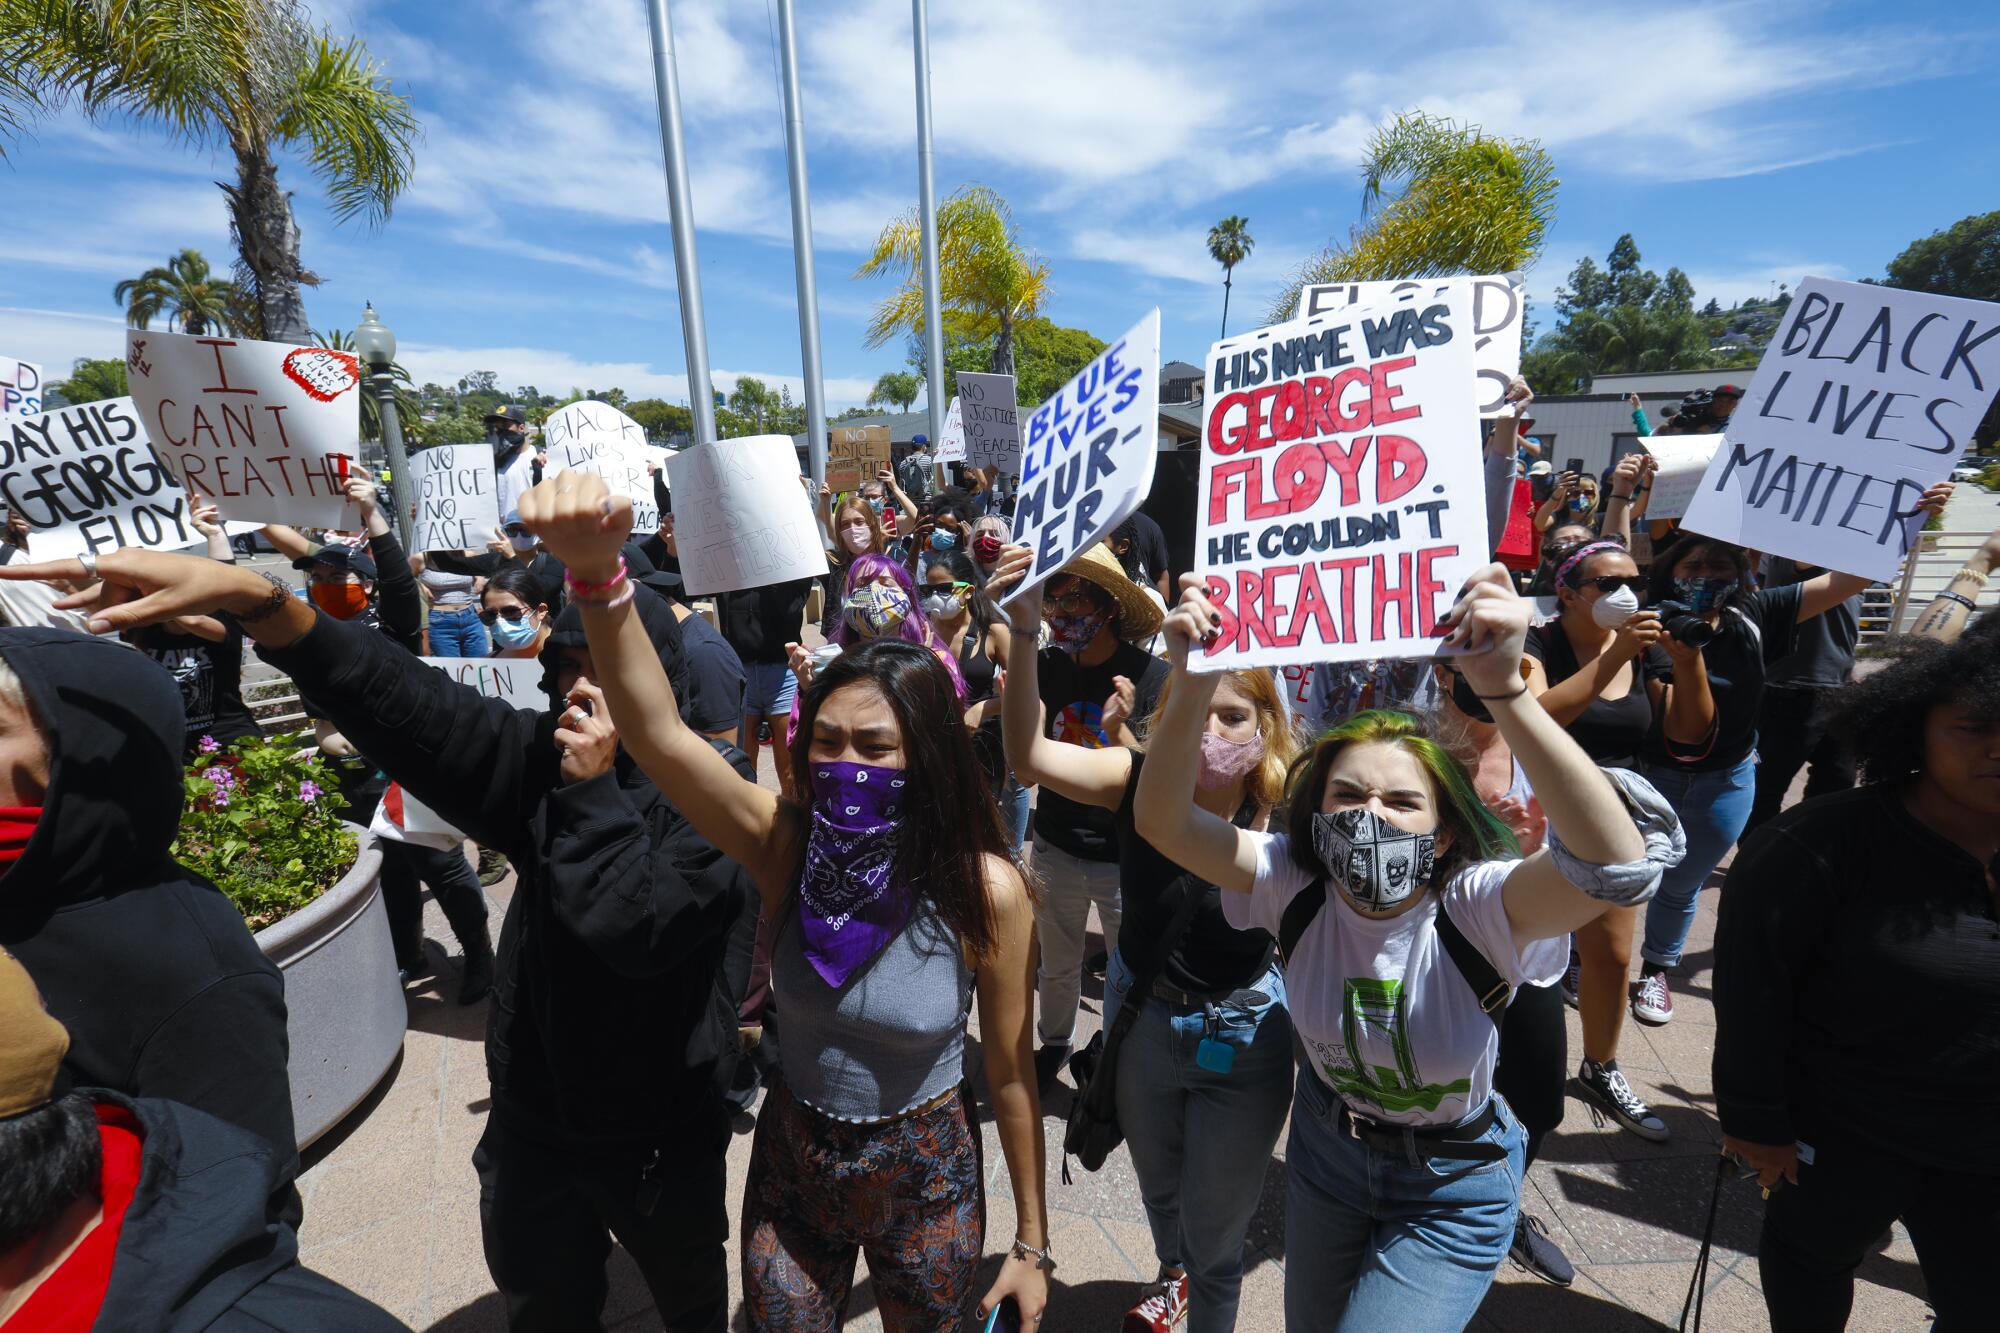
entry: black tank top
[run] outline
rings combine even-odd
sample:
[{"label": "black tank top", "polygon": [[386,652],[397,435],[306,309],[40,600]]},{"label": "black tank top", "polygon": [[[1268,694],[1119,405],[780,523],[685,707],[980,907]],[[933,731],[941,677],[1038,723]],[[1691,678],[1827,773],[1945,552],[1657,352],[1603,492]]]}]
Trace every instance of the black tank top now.
[{"label": "black tank top", "polygon": [[[1572,738],[1600,765],[1624,767],[1634,766],[1653,723],[1653,707],[1646,685],[1651,678],[1670,679],[1672,667],[1663,650],[1654,645],[1633,660],[1629,691],[1621,698],[1596,697],[1567,728]],[[1576,652],[1559,619],[1530,628],[1525,646],[1526,653],[1542,661],[1550,685],[1560,684],[1581,669]]]},{"label": "black tank top", "polygon": [[993,696],[996,670],[986,651],[984,630],[975,622],[970,622],[961,641],[956,660],[966,684],[966,702],[968,706],[985,700]]}]

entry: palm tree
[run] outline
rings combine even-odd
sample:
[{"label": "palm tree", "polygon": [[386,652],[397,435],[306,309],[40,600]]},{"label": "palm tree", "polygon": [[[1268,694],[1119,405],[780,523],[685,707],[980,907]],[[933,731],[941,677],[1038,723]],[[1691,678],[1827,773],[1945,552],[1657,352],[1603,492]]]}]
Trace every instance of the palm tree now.
[{"label": "palm tree", "polygon": [[279,341],[302,342],[310,335],[299,287],[320,282],[300,261],[300,235],[288,194],[279,184],[274,152],[282,147],[300,152],[324,187],[336,221],[360,217],[379,225],[412,177],[414,142],[421,132],[405,98],[393,90],[358,37],[342,42],[312,27],[301,0],[0,0],[0,68],[0,131],[75,103],[94,118],[127,117],[161,127],[191,146],[226,145],[235,161],[235,183],[221,185],[230,205],[239,284],[254,295],[261,329],[247,330]]},{"label": "palm tree", "polygon": [[[399,422],[407,436],[421,417],[422,405],[408,371],[399,363],[391,361],[389,368]],[[360,421],[359,425],[360,439],[374,443],[382,439],[380,406],[371,380],[359,397]],[[351,334],[344,330],[310,331],[310,345],[357,354]]]},{"label": "palm tree", "polygon": [[[1051,295],[1049,263],[1020,244],[1006,201],[990,188],[967,184],[949,195],[937,209],[938,283],[941,309],[963,315],[962,331],[972,340],[995,337],[988,370],[998,373],[1014,374],[1013,332],[1016,321],[1035,316]],[[883,227],[872,253],[854,276],[900,276],[903,285],[879,305],[868,327],[867,346],[880,347],[895,337],[922,333],[924,318],[920,218],[914,208]]]},{"label": "palm tree", "polygon": [[923,381],[915,374],[903,371],[890,371],[882,374],[876,382],[867,400],[868,405],[892,405],[907,413],[923,387]]},{"label": "palm tree", "polygon": [[1305,264],[1268,313],[1272,323],[1292,316],[1300,288],[1309,284],[1504,272],[1527,268],[1539,256],[1553,217],[1559,184],[1551,156],[1535,141],[1491,138],[1476,127],[1415,111],[1375,130],[1363,165],[1364,215],[1344,246],[1331,246]]},{"label": "palm tree", "polygon": [[734,388],[727,398],[728,407],[739,416],[754,419],[761,433],[767,413],[781,406],[779,396],[757,377],[745,375],[737,378]]},{"label": "palm tree", "polygon": [[1251,254],[1255,243],[1247,228],[1247,219],[1237,215],[1230,215],[1211,228],[1208,237],[1208,250],[1212,258],[1225,268],[1225,301],[1222,319],[1221,336],[1226,338],[1227,318],[1233,269]]},{"label": "palm tree", "polygon": [[143,330],[164,313],[170,330],[177,326],[187,334],[242,332],[254,323],[255,315],[244,293],[232,280],[211,278],[209,263],[199,251],[190,248],[182,250],[164,266],[149,269],[137,279],[120,281],[114,288],[114,300],[125,306],[129,325]]}]

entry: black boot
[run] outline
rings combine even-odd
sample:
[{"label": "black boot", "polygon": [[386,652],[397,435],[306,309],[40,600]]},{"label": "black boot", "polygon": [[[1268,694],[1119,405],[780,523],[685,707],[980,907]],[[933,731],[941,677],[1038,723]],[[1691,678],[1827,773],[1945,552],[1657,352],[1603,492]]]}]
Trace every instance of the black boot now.
[{"label": "black boot", "polygon": [[465,953],[458,1002],[462,1005],[473,1005],[485,999],[491,990],[494,976],[494,957],[488,933],[483,928],[462,943]]}]

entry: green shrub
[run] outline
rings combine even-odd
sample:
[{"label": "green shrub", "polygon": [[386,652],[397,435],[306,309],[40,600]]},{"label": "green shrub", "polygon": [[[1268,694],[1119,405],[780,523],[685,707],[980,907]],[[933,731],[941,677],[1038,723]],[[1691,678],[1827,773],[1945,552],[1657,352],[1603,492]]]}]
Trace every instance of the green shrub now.
[{"label": "green shrub", "polygon": [[1989,491],[2000,491],[2000,462],[1996,462],[1985,467],[1979,479],[1979,484]]},{"label": "green shrub", "polygon": [[209,759],[205,767],[187,769],[185,785],[186,802],[173,854],[177,861],[210,879],[229,896],[255,931],[306,906],[338,881],[354,863],[358,844],[339,818],[334,777],[318,755],[298,757],[296,742],[287,738],[246,738],[227,750],[205,736],[200,746]]}]

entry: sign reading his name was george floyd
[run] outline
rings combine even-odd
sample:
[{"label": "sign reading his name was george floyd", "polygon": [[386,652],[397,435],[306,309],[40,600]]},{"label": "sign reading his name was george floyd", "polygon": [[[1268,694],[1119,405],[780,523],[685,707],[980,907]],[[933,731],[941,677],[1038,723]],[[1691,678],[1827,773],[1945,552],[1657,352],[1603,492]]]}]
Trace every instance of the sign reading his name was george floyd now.
[{"label": "sign reading his name was george floyd", "polygon": [[1442,632],[1438,624],[1466,579],[1484,563],[1487,537],[1468,297],[1459,288],[1428,302],[1401,301],[1296,320],[1218,343],[1209,351],[1195,558],[1221,616],[1220,635],[1192,664],[1198,670],[1431,655]]},{"label": "sign reading his name was george floyd", "polygon": [[1153,310],[1030,415],[1025,427],[1012,540],[1030,549],[1034,560],[1015,595],[1032,589],[1057,573],[1063,565],[1106,536],[1135,511],[1151,490],[1157,449],[1160,311]]},{"label": "sign reading his name was george floyd", "polygon": [[967,455],[967,444],[960,397],[955,396],[950,400],[934,459],[935,463],[965,462]]},{"label": "sign reading his name was george floyd", "polygon": [[43,411],[43,379],[40,365],[0,355],[0,421],[12,417],[37,415]]},{"label": "sign reading his name was george floyd", "polygon": [[178,335],[129,328],[126,361],[129,385],[145,435],[185,483],[216,502],[231,519],[341,528],[359,527],[358,516],[343,494],[347,476],[358,455],[360,376],[357,359],[347,352],[225,337]]},{"label": "sign reading his name was george floyd", "polygon": [[1882,580],[1893,578],[1913,538],[1915,505],[1927,487],[1946,478],[2000,388],[2000,304],[1808,277],[1796,292],[1729,424],[1683,523],[1693,531],[1835,570]]},{"label": "sign reading his name was george floyd", "polygon": [[642,535],[659,531],[662,517],[652,487],[652,475],[647,465],[650,455],[643,428],[619,410],[603,402],[584,400],[568,405],[551,414],[544,423],[540,444],[548,456],[543,472],[545,478],[567,470],[600,475],[613,494],[626,496],[634,504],[633,531]]},{"label": "sign reading his name was george floyd", "polygon": [[1004,475],[1019,475],[1021,442],[1014,375],[960,372],[956,376],[963,412],[965,461],[972,468],[997,468]]},{"label": "sign reading his name was george floyd", "polygon": [[410,532],[411,549],[416,552],[482,550],[501,525],[491,445],[438,445],[409,454],[408,467],[416,497],[417,511]]},{"label": "sign reading his name was george floyd", "polygon": [[1639,441],[1641,447],[1659,462],[1650,483],[1651,493],[1644,516],[1646,520],[1683,518],[1724,438],[1718,434],[1702,435],[1659,435],[1644,437]]},{"label": "sign reading his name was george floyd", "polygon": [[35,558],[61,558],[125,547],[176,551],[202,540],[189,521],[186,495],[149,443],[132,398],[96,401],[32,416],[0,420],[0,502],[30,526]]},{"label": "sign reading his name was george floyd", "polygon": [[[1450,291],[1469,291],[1475,368],[1479,378],[1479,416],[1487,418],[1499,416],[1506,403],[1505,392],[1510,380],[1519,373],[1525,306],[1524,277],[1520,272],[1501,275],[1374,281],[1310,285],[1302,289],[1297,318],[1389,302],[1441,297]],[[1464,304],[1455,302],[1455,309],[1464,310]]]},{"label": "sign reading his name was george floyd", "polygon": [[763,435],[700,444],[677,453],[666,464],[675,501],[675,540],[686,593],[691,596],[738,590],[824,575],[827,565],[816,519],[789,435]]},{"label": "sign reading his name was george floyd", "polygon": [[[536,659],[460,658],[425,657],[420,660],[478,691],[483,696],[504,701],[518,708],[542,711],[548,709],[549,701],[540,685],[544,669]],[[403,828],[409,833],[448,834],[459,832],[428,807],[405,792]],[[488,452],[490,473],[490,446],[471,446]],[[411,461],[414,466],[417,456],[413,455]]]},{"label": "sign reading his name was george floyd", "polygon": [[875,478],[880,471],[889,468],[891,455],[891,432],[888,426],[842,427],[829,428],[829,444],[826,463],[825,484],[836,493],[855,491],[865,481]]}]

